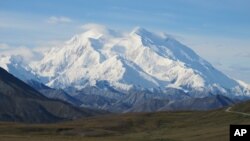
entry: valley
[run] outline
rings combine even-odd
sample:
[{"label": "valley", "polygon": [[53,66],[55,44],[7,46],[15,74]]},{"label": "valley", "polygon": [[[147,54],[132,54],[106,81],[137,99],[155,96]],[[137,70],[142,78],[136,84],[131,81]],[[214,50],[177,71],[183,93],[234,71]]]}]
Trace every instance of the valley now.
[{"label": "valley", "polygon": [[96,117],[84,118],[72,121],[49,124],[34,124],[12,123],[0,122],[0,135],[1,141],[34,141],[32,140],[41,141],[119,141],[173,141],[223,141],[229,140],[229,124],[250,124],[250,117],[235,113],[225,112],[226,108],[210,111],[197,111],[193,112],[189,111],[171,112],[141,113],[130,113],[118,115],[109,115]]}]

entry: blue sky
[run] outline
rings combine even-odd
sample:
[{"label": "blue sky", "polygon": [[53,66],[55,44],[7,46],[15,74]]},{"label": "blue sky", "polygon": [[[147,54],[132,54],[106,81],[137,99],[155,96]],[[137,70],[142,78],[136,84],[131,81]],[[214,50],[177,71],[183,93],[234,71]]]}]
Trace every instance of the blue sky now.
[{"label": "blue sky", "polygon": [[225,73],[235,78],[244,80],[250,84],[250,4],[250,0],[87,0],[44,0],[40,1],[32,0],[0,0],[0,51],[10,46],[16,48],[32,48],[52,45],[64,40],[69,39],[72,35],[82,32],[81,26],[90,23],[96,23],[105,25],[111,28],[123,30],[131,30],[134,26],[139,26],[156,31],[163,31],[175,35],[180,40],[195,50],[199,54]]}]

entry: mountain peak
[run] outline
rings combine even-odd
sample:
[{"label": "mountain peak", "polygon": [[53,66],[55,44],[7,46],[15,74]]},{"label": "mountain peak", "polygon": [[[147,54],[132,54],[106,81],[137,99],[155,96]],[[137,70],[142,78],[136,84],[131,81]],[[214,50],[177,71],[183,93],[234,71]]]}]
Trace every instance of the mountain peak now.
[{"label": "mountain peak", "polygon": [[152,89],[150,88],[163,89],[169,86],[173,86],[191,90],[196,89],[226,89],[231,90],[240,85],[239,83],[223,74],[206,61],[204,60],[191,49],[174,39],[164,34],[162,36],[154,32],[151,32],[141,27],[135,27],[130,34],[118,33],[113,30],[109,29],[104,26],[90,24],[83,27],[85,32],[72,38],[72,41],[57,49],[47,53],[41,61],[36,62],[36,65],[31,66],[31,70],[41,78],[47,78],[42,82],[53,87],[67,88],[68,87],[82,88],[89,84],[94,87],[95,81],[108,81],[111,86],[115,88],[126,88],[130,86],[134,86],[139,88]]},{"label": "mountain peak", "polygon": [[116,37],[120,36],[120,32],[119,34],[118,32],[103,25],[95,24],[86,24],[82,26],[82,29],[85,31],[79,35],[83,38],[92,38],[97,39],[104,36],[108,38],[112,37]]},{"label": "mountain peak", "polygon": [[109,39],[113,38],[120,37],[122,34],[112,29],[108,28],[105,26],[97,24],[86,24],[81,27],[83,30],[83,32],[74,36],[69,40],[65,43],[71,44],[69,43],[86,43],[86,42],[89,38],[96,39]]},{"label": "mountain peak", "polygon": [[86,24],[80,27],[83,29],[86,33],[86,31],[90,31],[98,33],[104,33],[108,31],[109,30],[106,26],[97,24]]},{"label": "mountain peak", "polygon": [[132,35],[136,34],[142,36],[144,35],[153,34],[144,28],[142,27],[135,27],[130,34],[131,35]]}]

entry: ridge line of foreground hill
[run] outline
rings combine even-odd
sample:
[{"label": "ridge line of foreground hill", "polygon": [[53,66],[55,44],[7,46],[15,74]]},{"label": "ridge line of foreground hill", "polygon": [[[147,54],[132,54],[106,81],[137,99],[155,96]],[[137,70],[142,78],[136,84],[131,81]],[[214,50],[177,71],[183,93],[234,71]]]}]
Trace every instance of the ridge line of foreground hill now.
[{"label": "ridge line of foreground hill", "polygon": [[225,113],[226,112],[232,113],[239,114],[246,116],[250,116],[250,114],[248,113],[241,112],[235,111],[230,110],[233,108],[231,107],[227,107],[229,108],[225,109]]}]

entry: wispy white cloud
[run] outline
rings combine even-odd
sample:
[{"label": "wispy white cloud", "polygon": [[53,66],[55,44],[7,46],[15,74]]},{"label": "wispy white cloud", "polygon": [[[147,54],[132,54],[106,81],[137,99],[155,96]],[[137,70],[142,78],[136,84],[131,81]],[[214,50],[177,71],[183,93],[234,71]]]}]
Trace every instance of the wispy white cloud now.
[{"label": "wispy white cloud", "polygon": [[54,47],[58,47],[62,46],[65,42],[66,41],[58,40],[50,40],[52,41],[43,42],[39,42],[37,46],[35,47],[29,47],[21,45],[21,46],[12,45],[4,43],[0,43],[0,57],[3,56],[21,56],[26,63],[27,63],[31,61],[38,60],[42,59],[42,58],[44,54],[45,53]]},{"label": "wispy white cloud", "polygon": [[57,16],[59,17],[55,16],[52,16],[47,19],[47,23],[52,24],[62,24],[71,23],[73,20],[68,17],[62,16]]},{"label": "wispy white cloud", "polygon": [[81,26],[81,29],[86,30],[92,29],[101,30],[106,29],[107,28],[103,25],[94,23],[87,23],[89,24],[85,24]]},{"label": "wispy white cloud", "polygon": [[[0,57],[3,56],[21,56],[26,63],[28,63],[28,62],[41,59],[43,55],[43,53],[45,50],[45,48],[31,48],[24,46],[11,46],[7,44],[4,44],[0,43]],[[4,45],[2,48],[1,45]]]},{"label": "wispy white cloud", "polygon": [[4,43],[0,43],[0,50],[5,50],[10,48],[8,44]]}]

